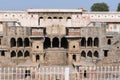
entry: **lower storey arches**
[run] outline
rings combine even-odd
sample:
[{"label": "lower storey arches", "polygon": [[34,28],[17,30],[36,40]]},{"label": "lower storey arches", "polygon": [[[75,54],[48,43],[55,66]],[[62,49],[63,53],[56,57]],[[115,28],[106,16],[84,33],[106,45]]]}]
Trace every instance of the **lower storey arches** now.
[{"label": "lower storey arches", "polygon": [[30,57],[30,51],[27,50],[23,52],[22,50],[17,51],[13,50],[10,52],[10,57],[13,58],[23,58]]},{"label": "lower storey arches", "polygon": [[80,56],[82,58],[99,58],[99,53],[96,49],[96,51],[83,51],[85,50],[81,51]]}]

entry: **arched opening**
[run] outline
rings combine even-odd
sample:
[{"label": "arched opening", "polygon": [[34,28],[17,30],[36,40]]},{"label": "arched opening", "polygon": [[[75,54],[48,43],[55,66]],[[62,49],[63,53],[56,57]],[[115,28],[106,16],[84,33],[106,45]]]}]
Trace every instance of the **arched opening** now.
[{"label": "arched opening", "polygon": [[73,60],[76,61],[76,55],[74,53],[73,58]]},{"label": "arched opening", "polygon": [[48,17],[48,19],[53,19],[50,17]]},{"label": "arched opening", "polygon": [[36,55],[36,62],[39,61],[40,57],[39,55]]},{"label": "arched opening", "polygon": [[24,54],[24,57],[29,57],[30,55],[30,54],[27,50]]},{"label": "arched opening", "polygon": [[67,19],[71,19],[71,17],[67,17]]},{"label": "arched opening", "polygon": [[61,47],[66,48],[68,48],[68,42],[66,38],[64,36],[61,40]]},{"label": "arched opening", "polygon": [[87,46],[92,46],[92,39],[93,38],[89,37],[87,42]]},{"label": "arched opening", "polygon": [[43,17],[39,17],[38,21],[38,25],[40,25],[41,21],[42,19],[43,21]]},{"label": "arched opening", "polygon": [[81,53],[81,57],[86,57],[86,55],[85,51],[82,51]]},{"label": "arched opening", "polygon": [[59,40],[56,36],[54,39],[53,37],[53,42],[52,43],[53,47],[59,47]]},{"label": "arched opening", "polygon": [[94,57],[100,58],[99,57],[99,55],[97,51],[94,52]]},{"label": "arched opening", "polygon": [[92,58],[92,52],[90,50],[87,54],[87,56]]},{"label": "arched opening", "polygon": [[108,39],[108,40],[107,44],[110,45],[111,45],[111,39]]},{"label": "arched opening", "polygon": [[94,46],[98,47],[99,45],[99,40],[100,39],[96,38],[94,40]]},{"label": "arched opening", "polygon": [[17,45],[18,47],[22,47],[23,45],[23,43],[22,38],[18,38],[17,41]]},{"label": "arched opening", "polygon": [[23,57],[23,53],[20,51],[19,50],[17,57]]},{"label": "arched opening", "polygon": [[30,42],[28,38],[25,38],[24,41],[24,46],[27,47],[30,45]]},{"label": "arched opening", "polygon": [[13,51],[11,53],[11,58],[14,57],[16,57],[16,53],[17,52]]},{"label": "arched opening", "polygon": [[53,19],[57,19],[57,17],[53,17]]},{"label": "arched opening", "polygon": [[10,42],[11,46],[11,47],[15,47],[16,46],[16,42],[15,38],[11,38]]},{"label": "arched opening", "polygon": [[59,17],[59,19],[63,19],[63,17]]},{"label": "arched opening", "polygon": [[46,37],[45,36],[44,45],[44,49],[46,49],[51,46],[51,43],[50,38]]},{"label": "arched opening", "polygon": [[81,41],[81,46],[84,47],[86,46],[86,39],[83,37]]}]

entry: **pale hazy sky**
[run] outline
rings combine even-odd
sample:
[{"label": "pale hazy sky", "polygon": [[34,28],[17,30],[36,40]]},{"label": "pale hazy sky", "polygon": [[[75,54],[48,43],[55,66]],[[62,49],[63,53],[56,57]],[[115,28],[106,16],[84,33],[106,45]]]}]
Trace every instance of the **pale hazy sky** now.
[{"label": "pale hazy sky", "polygon": [[59,8],[64,9],[68,9],[69,7],[69,9],[73,8],[71,9],[78,8],[82,8],[80,7],[87,9],[85,10],[90,10],[90,6],[91,7],[93,3],[100,2],[105,2],[110,6],[110,10],[113,11],[115,11],[117,8],[119,2],[120,4],[120,0],[0,0],[0,10],[25,10],[31,8],[51,8],[49,9],[54,8],[56,8],[61,9]]}]

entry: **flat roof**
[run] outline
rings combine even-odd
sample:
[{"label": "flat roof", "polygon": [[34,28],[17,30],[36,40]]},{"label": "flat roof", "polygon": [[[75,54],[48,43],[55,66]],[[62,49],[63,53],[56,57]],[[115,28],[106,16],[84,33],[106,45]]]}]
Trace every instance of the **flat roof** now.
[{"label": "flat roof", "polygon": [[28,9],[27,12],[78,12],[76,13],[81,12],[83,11],[80,9]]}]

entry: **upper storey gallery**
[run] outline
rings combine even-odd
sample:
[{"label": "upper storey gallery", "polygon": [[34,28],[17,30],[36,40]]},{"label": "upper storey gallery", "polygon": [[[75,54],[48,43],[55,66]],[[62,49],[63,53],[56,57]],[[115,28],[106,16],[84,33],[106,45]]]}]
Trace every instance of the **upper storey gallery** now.
[{"label": "upper storey gallery", "polygon": [[34,27],[47,27],[55,25],[58,25],[68,27],[81,27],[86,26],[91,22],[120,22],[119,17],[120,19],[120,13],[118,12],[85,12],[81,10],[83,9],[29,9],[25,11],[0,11],[0,21],[3,21],[11,23],[13,23],[9,25],[21,26]]}]

